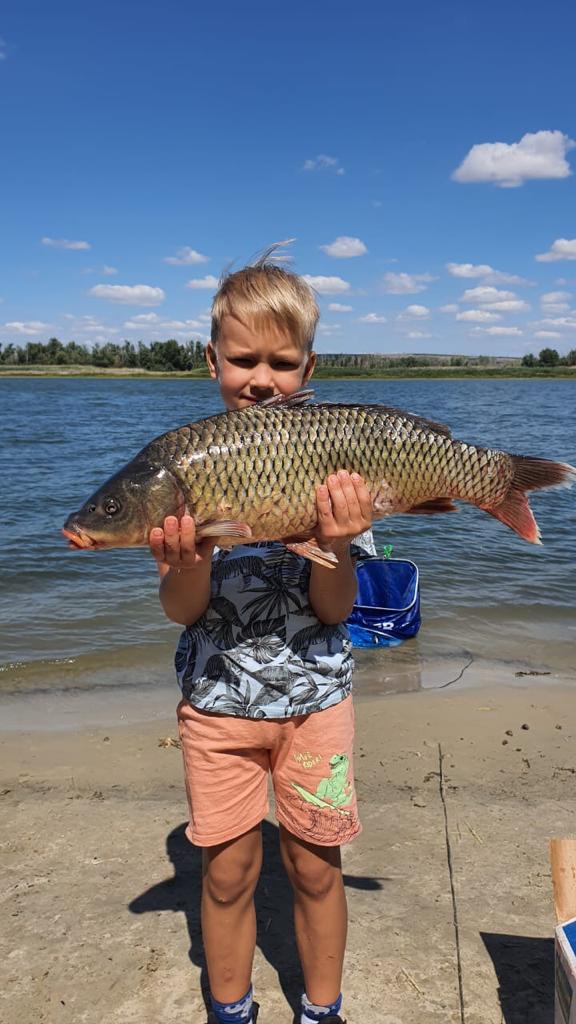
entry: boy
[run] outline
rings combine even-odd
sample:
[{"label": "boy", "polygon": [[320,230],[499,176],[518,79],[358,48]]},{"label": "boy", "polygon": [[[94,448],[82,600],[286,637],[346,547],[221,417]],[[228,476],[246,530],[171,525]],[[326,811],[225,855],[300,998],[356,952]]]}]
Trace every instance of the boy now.
[{"label": "boy", "polygon": [[[352,657],[345,622],[356,596],[356,580],[350,542],[368,531],[372,520],[371,498],[360,476],[339,471],[317,489],[317,545],[338,555],[335,569],[306,560],[278,543],[250,543],[217,553],[212,539],[196,543],[193,518],[166,518],[164,528],[151,531],[150,545],[161,575],[160,599],[167,617],[185,626],[175,660],[183,695],[178,714],[190,811],[189,839],[203,848],[202,928],[212,1000],[209,1024],[254,1024],[251,979],[256,932],[253,896],[260,870],[262,854],[260,824],[267,812],[267,773],[272,772],[283,862],[293,888],[295,932],[305,980],[300,1024],[343,1024],[340,989],[348,915],[341,871],[340,845],[360,832],[353,782],[353,713],[351,693]],[[268,260],[270,249],[259,262],[224,278],[214,299],[207,362],[228,410],[241,409],[272,396],[293,394],[306,385],[314,369],[313,337],[320,311],[305,281]]]}]

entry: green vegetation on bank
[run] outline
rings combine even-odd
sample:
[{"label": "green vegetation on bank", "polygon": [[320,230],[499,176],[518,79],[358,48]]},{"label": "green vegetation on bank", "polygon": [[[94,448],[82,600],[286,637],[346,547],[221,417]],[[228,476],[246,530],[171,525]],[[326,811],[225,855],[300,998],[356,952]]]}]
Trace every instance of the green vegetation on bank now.
[{"label": "green vegetation on bank", "polygon": [[[89,348],[74,341],[65,344],[52,337],[47,343],[31,342],[24,346],[0,345],[0,375],[115,376],[124,377],[179,376],[207,379],[204,346],[199,340],[180,343],[174,339],[147,345],[142,342],[107,343]],[[546,348],[536,356],[529,354],[522,358],[454,355],[337,353],[333,354],[319,353],[315,379],[351,378],[356,379],[466,377],[576,377],[576,349],[561,357],[556,350]]]}]

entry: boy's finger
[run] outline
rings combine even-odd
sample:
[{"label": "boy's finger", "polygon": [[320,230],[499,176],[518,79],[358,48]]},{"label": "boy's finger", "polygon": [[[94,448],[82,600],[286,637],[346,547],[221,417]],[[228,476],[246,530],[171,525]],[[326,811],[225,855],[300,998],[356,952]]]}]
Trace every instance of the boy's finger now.
[{"label": "boy's finger", "polygon": [[152,555],[158,561],[164,561],[165,552],[164,547],[164,531],[160,528],[155,528],[151,530],[149,537],[149,543]]},{"label": "boy's finger", "polygon": [[195,553],[195,523],[192,517],[184,515],[180,523],[180,548],[182,556]]},{"label": "boy's finger", "polygon": [[371,519],[373,514],[373,504],[371,496],[362,477],[358,474],[352,474],[351,479],[354,486],[358,502],[363,516]]},{"label": "boy's finger", "polygon": [[350,474],[346,471],[339,471],[338,476],[341,488],[347,502],[349,513],[352,515],[357,514],[359,510],[359,503],[356,488],[353,482]]},{"label": "boy's finger", "polygon": [[164,524],[164,543],[167,554],[171,556],[175,555],[179,555],[180,547],[180,535],[178,519],[173,516],[165,517]]},{"label": "boy's finger", "polygon": [[349,512],[347,499],[339,477],[335,475],[331,475],[328,479],[328,485],[330,493],[330,497],[336,519],[344,516],[348,516]]},{"label": "boy's finger", "polygon": [[316,494],[317,510],[319,518],[324,519],[330,518],[332,515],[332,508],[329,491],[327,485],[320,485],[317,489]]}]

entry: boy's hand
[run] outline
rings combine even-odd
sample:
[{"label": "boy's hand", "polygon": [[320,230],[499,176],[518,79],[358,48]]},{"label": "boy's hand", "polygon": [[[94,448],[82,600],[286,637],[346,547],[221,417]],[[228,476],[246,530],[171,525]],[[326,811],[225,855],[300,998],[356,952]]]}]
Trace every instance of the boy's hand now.
[{"label": "boy's hand", "polygon": [[180,521],[174,516],[165,517],[163,528],[153,528],[150,533],[149,542],[152,555],[159,565],[177,569],[195,569],[211,560],[216,540],[208,539],[196,543],[195,519],[188,515],[184,515]]},{"label": "boy's hand", "polygon": [[316,495],[318,524],[314,534],[320,547],[336,552],[345,549],[352,539],[370,528],[372,524],[372,500],[362,477],[358,474],[341,470],[336,474],[332,474],[325,484],[317,488]]}]

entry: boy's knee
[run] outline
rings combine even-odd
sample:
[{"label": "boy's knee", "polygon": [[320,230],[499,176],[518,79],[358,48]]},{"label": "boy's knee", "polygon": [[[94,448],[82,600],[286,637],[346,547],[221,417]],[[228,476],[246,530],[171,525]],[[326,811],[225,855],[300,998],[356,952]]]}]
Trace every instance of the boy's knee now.
[{"label": "boy's knee", "polygon": [[215,903],[230,905],[244,899],[251,899],[254,893],[260,872],[261,862],[261,856],[247,856],[241,851],[231,847],[226,852],[208,860],[205,867],[203,885],[203,891]]},{"label": "boy's knee", "polygon": [[322,900],[332,891],[334,887],[342,884],[342,878],[339,864],[330,857],[313,856],[307,851],[292,848],[284,851],[284,864],[291,883],[296,893],[312,900]]}]

